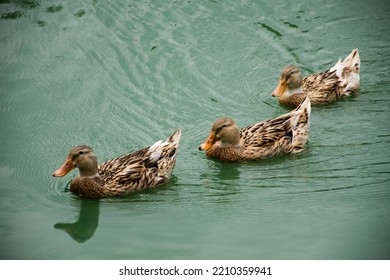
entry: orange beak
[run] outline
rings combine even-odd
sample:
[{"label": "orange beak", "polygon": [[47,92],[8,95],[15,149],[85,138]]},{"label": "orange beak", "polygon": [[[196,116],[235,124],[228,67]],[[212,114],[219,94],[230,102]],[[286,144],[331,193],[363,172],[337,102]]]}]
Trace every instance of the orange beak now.
[{"label": "orange beak", "polygon": [[282,95],[285,91],[287,87],[287,83],[283,80],[281,79],[272,94],[273,97],[278,97]]},{"label": "orange beak", "polygon": [[215,143],[217,140],[217,139],[216,135],[214,131],[211,131],[208,137],[205,142],[204,142],[199,146],[199,150],[207,150],[211,148]]},{"label": "orange beak", "polygon": [[63,165],[52,174],[53,177],[62,177],[69,173],[69,172],[75,168],[71,159],[72,158],[67,158],[67,159]]}]

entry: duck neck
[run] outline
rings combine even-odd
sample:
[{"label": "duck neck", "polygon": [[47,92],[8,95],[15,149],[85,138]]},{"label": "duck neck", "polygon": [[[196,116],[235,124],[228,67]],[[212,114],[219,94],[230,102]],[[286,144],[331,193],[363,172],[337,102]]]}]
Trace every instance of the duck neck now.
[{"label": "duck neck", "polygon": [[79,169],[80,175],[80,177],[88,177],[92,178],[95,177],[99,177],[99,174],[97,168],[93,170],[83,170]]},{"label": "duck neck", "polygon": [[301,87],[294,88],[290,89],[292,88],[287,88],[286,93],[285,92],[286,97],[289,97],[297,94],[301,94],[303,95],[304,93],[302,87],[300,86]]},{"label": "duck neck", "polygon": [[79,166],[80,177],[98,177],[99,175],[98,171],[97,164],[95,164],[92,166],[83,167]]}]

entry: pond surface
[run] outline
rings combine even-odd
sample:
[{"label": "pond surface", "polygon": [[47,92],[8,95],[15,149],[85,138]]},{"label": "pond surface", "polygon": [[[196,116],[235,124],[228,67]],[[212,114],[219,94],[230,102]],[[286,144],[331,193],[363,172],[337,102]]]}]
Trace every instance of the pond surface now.
[{"label": "pond surface", "polygon": [[[17,1],[0,1],[0,259],[390,259],[390,113],[389,59],[390,49],[390,6],[386,0],[361,1],[238,1],[234,0],[124,1]],[[359,48],[361,59],[361,90],[358,96],[312,110],[311,134],[305,152],[291,156],[282,156],[252,163],[226,164],[207,159],[196,147],[206,138],[214,120],[222,116],[231,116],[241,127],[288,112],[271,95],[283,66],[294,63],[301,67],[304,75],[322,71],[332,67],[339,58],[347,56],[354,48]],[[96,200],[81,199],[64,190],[69,181],[77,175],[77,170],[62,178],[51,178],[52,172],[62,164],[70,148],[78,144],[87,144],[93,147],[100,162],[150,145],[169,136],[179,126],[183,131],[176,167],[171,180],[166,186],[121,198]]]}]

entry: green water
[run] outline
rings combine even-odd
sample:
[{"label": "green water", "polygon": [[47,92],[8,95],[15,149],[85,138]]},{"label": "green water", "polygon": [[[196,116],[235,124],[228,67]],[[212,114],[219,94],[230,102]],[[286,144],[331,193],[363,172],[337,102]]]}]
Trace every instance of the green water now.
[{"label": "green water", "polygon": [[[2,0],[0,4],[0,259],[390,259],[390,149],[389,103],[390,6],[386,0],[360,1],[246,1],[226,0],[130,1],[22,1]],[[361,91],[359,96],[312,110],[311,134],[305,151],[299,155],[278,157],[254,163],[224,164],[208,159],[196,149],[207,136],[212,123],[218,117],[230,115],[241,127],[286,113],[271,96],[282,66],[293,63],[299,65],[305,75],[331,68],[339,58],[347,55],[357,46],[361,57]],[[77,175],[76,171],[63,178],[51,178],[52,172],[61,165],[71,147],[78,144],[87,144],[93,147],[100,162],[149,145],[170,135],[179,126],[183,131],[176,167],[169,185],[118,199],[84,200],[64,191],[68,182]]]}]

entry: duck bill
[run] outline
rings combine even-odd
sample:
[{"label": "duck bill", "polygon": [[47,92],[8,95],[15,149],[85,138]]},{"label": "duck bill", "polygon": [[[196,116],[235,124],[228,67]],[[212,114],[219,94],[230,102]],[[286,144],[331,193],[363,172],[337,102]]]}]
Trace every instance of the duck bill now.
[{"label": "duck bill", "polygon": [[211,148],[215,143],[217,139],[216,136],[215,132],[211,131],[208,137],[205,142],[204,142],[199,146],[199,150],[207,150]]},{"label": "duck bill", "polygon": [[273,92],[272,95],[273,97],[277,97],[281,96],[284,93],[287,88],[287,84],[284,80],[280,80],[277,86]]},{"label": "duck bill", "polygon": [[64,176],[74,169],[76,167],[73,164],[71,159],[69,158],[67,158],[67,159],[61,167],[55,171],[52,175],[54,177],[62,177]]}]

